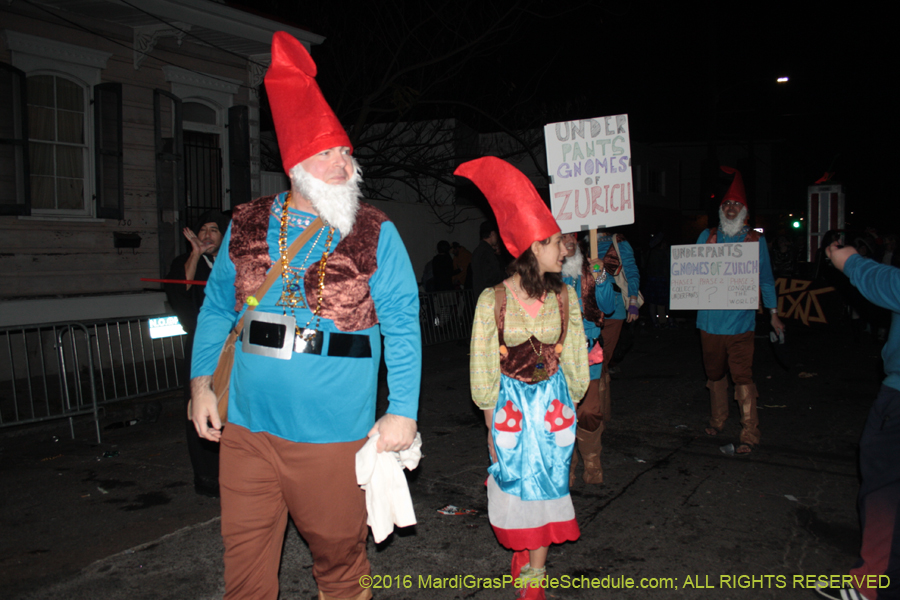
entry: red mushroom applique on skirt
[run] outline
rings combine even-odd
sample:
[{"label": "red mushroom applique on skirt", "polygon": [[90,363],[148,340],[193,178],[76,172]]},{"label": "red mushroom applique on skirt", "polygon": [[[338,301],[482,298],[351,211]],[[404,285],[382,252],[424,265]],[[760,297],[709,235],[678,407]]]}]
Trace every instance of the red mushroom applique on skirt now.
[{"label": "red mushroom applique on skirt", "polygon": [[489,514],[492,526],[500,544],[515,550],[534,549],[551,544],[576,540],[579,534],[568,486],[568,476],[576,430],[575,412],[562,370],[559,369],[545,381],[530,384],[501,374],[499,402],[494,414],[492,433],[498,461],[489,468],[488,487]]}]

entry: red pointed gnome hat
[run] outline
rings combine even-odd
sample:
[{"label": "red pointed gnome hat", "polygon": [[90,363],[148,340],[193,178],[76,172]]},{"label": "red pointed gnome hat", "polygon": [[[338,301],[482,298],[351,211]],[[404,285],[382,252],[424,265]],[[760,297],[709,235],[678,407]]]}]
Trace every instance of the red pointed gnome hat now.
[{"label": "red pointed gnome hat", "polygon": [[495,214],[500,234],[506,247],[516,259],[535,241],[543,240],[561,231],[551,213],[528,178],[520,171],[502,159],[489,156],[463,163],[453,173],[467,178],[477,185],[489,202]]},{"label": "red pointed gnome hat", "polygon": [[734,168],[725,166],[720,166],[720,169],[724,172],[730,174],[734,174],[734,178],[729,188],[723,197],[722,202],[731,201],[738,202],[747,208],[747,202],[745,189],[740,171]]},{"label": "red pointed gnome hat", "polygon": [[280,30],[273,35],[271,54],[271,64],[265,76],[265,85],[272,113],[285,172],[289,174],[290,169],[307,158],[325,150],[340,146],[352,147],[348,136],[332,110],[325,100],[315,80],[317,68],[305,47],[292,36]]}]

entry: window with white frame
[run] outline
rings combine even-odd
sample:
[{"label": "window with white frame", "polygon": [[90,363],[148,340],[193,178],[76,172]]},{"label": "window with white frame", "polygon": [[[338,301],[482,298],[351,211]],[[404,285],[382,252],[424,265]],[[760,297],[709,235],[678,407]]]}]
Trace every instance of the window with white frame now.
[{"label": "window with white frame", "polygon": [[11,66],[2,66],[3,81],[13,85],[0,85],[0,111],[16,124],[17,129],[4,134],[0,123],[0,158],[10,154],[8,163],[16,165],[16,176],[0,180],[3,185],[16,189],[0,190],[0,214],[28,216],[121,218],[124,210],[122,130],[122,89],[119,83],[102,83],[101,75],[111,54],[101,51],[7,30],[0,32],[5,39],[11,55]]},{"label": "window with white frame", "polygon": [[91,159],[87,142],[88,134],[88,110],[89,100],[86,88],[75,81],[53,74],[40,74],[27,76],[27,102],[28,108],[31,205],[34,212],[47,210],[75,214],[89,214],[93,186],[89,176]]}]

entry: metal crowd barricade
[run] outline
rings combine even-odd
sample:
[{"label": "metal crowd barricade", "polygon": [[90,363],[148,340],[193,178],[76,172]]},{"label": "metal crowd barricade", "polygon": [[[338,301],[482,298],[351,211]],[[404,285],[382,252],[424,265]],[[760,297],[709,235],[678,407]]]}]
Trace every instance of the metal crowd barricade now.
[{"label": "metal crowd barricade", "polygon": [[156,339],[150,339],[148,321],[151,317],[78,323],[58,323],[0,328],[0,428],[63,418],[69,418],[71,435],[74,439],[74,416],[93,414],[98,444],[100,440],[99,413],[104,404],[179,389],[184,383],[184,336]]},{"label": "metal crowd barricade", "polygon": [[420,319],[423,345],[430,345],[448,341],[461,340],[468,340],[471,334],[472,323],[474,315],[475,297],[472,290],[458,290],[453,291],[420,293]]},{"label": "metal crowd barricade", "polygon": [[[74,439],[74,416],[93,415],[98,444],[100,439],[99,421],[104,405],[117,401],[136,398],[178,389],[186,383],[184,336],[150,339],[148,321],[157,315],[130,319],[83,322],[65,322],[0,328],[0,428],[65,418],[69,418],[71,435]],[[471,290],[420,293],[420,320],[424,345],[470,339],[476,297]]]}]

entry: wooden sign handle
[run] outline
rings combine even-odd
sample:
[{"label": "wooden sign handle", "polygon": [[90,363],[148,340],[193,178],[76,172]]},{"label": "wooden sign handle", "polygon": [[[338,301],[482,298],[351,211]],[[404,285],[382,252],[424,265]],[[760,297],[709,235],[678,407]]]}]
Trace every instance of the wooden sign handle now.
[{"label": "wooden sign handle", "polygon": [[591,229],[589,234],[590,236],[590,259],[597,259],[597,229]]}]

